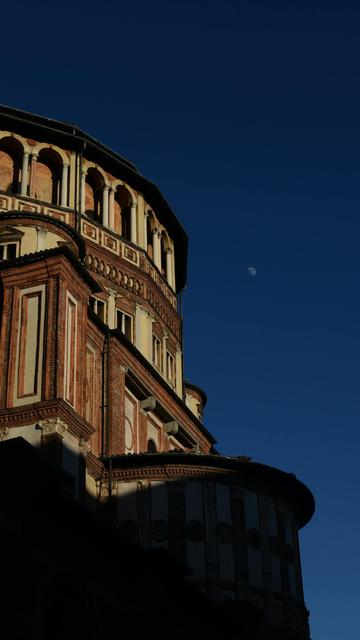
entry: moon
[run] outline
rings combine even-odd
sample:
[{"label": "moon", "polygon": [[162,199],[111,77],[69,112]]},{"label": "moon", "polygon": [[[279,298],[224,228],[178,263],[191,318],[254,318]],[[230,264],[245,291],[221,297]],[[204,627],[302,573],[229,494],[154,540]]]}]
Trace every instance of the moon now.
[{"label": "moon", "polygon": [[250,276],[255,277],[257,273],[256,269],[252,266],[248,267],[248,272]]}]

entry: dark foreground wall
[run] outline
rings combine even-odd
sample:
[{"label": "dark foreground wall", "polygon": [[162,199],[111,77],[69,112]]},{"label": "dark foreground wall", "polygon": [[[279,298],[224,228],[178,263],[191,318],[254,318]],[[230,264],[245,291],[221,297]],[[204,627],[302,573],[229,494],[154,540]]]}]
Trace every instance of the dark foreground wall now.
[{"label": "dark foreground wall", "polygon": [[255,608],[242,602],[235,616],[211,603],[202,595],[193,591],[186,583],[181,569],[161,550],[147,552],[128,544],[72,497],[72,479],[48,465],[34,448],[22,439],[18,438],[0,443],[0,476],[1,480],[0,535],[2,553],[1,572],[2,628],[10,630],[5,637],[18,640],[71,638],[97,640],[115,632],[121,638],[141,639],[156,634],[157,638],[236,638],[255,638],[260,617]]}]

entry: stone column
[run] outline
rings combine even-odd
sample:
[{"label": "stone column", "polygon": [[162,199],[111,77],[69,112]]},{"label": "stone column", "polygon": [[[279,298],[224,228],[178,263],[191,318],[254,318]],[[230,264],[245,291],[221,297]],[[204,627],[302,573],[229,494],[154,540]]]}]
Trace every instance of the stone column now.
[{"label": "stone column", "polygon": [[165,333],[162,342],[162,371],[164,376],[166,377],[166,373],[167,355],[167,343],[168,335],[166,334]]},{"label": "stone column", "polygon": [[81,192],[81,214],[85,214],[85,188],[86,174],[86,170],[82,169],[81,172],[81,182],[80,186]]},{"label": "stone column", "polygon": [[63,207],[67,207],[68,189],[68,175],[69,165],[64,163],[62,168],[61,189],[61,197],[60,206]]},{"label": "stone column", "polygon": [[103,195],[102,206],[102,223],[103,225],[108,227],[109,225],[109,187],[108,185],[104,185],[102,195]]},{"label": "stone column", "polygon": [[145,210],[144,215],[144,248],[146,252],[148,244],[147,231],[147,222],[148,214]]},{"label": "stone column", "polygon": [[36,167],[37,159],[38,156],[37,153],[33,153],[31,157],[30,174],[30,182],[29,193],[30,197],[34,198],[35,192],[36,171]]},{"label": "stone column", "polygon": [[42,227],[37,226],[39,227],[36,227],[37,235],[37,251],[41,251],[45,249],[46,249],[47,230]]},{"label": "stone column", "polygon": [[109,296],[107,301],[108,307],[108,324],[111,330],[112,329],[116,328],[116,298],[117,294],[116,290],[108,289]]},{"label": "stone column", "polygon": [[173,289],[172,267],[172,253],[173,253],[171,248],[167,248],[166,251],[166,277],[169,284]]},{"label": "stone column", "polygon": [[28,177],[29,157],[29,153],[26,151],[24,151],[22,162],[21,181],[21,195],[26,197],[27,193]]},{"label": "stone column", "polygon": [[153,321],[146,310],[140,305],[136,304],[135,317],[135,345],[140,352],[151,362],[152,358],[152,327]]},{"label": "stone column", "polygon": [[110,187],[109,190],[109,227],[112,229],[116,228],[115,227],[114,212],[114,197],[115,193],[113,187]]},{"label": "stone column", "polygon": [[176,374],[176,391],[178,395],[182,398],[183,394],[183,388],[182,367],[182,352],[178,349],[177,348],[175,360]]},{"label": "stone column", "polygon": [[131,242],[136,243],[137,241],[137,206],[134,202],[131,205]]},{"label": "stone column", "polygon": [[161,235],[157,228],[154,228],[152,232],[153,238],[153,260],[156,266],[161,270],[161,260],[160,239],[160,235]]}]

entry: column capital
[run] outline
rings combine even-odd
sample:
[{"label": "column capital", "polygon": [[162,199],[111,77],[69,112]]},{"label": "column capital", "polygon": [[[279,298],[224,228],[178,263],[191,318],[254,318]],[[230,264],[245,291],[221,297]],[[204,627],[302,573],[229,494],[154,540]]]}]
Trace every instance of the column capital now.
[{"label": "column capital", "polygon": [[68,427],[60,418],[50,418],[41,421],[36,425],[36,429],[41,430],[43,436],[50,435],[57,433],[63,438],[65,432],[67,431]]},{"label": "column capital", "polygon": [[79,446],[80,452],[85,458],[89,452],[90,452],[91,448],[88,442],[86,442],[83,438],[79,441]]},{"label": "column capital", "polygon": [[106,184],[104,184],[103,189],[103,191],[108,191],[110,188],[110,186]]},{"label": "column capital", "polygon": [[173,252],[173,249],[170,247],[166,247],[165,249],[165,253],[170,254],[174,253]]},{"label": "column capital", "polygon": [[31,154],[32,160],[36,161],[38,157],[38,153],[36,152],[31,152]]},{"label": "column capital", "polygon": [[0,429],[0,441],[5,439],[7,436],[9,432],[9,427],[7,426],[1,426]]}]

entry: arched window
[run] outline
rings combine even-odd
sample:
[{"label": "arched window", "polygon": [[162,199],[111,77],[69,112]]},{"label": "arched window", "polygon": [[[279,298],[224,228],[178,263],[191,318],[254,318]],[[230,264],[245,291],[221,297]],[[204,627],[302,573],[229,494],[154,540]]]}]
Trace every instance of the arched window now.
[{"label": "arched window", "polygon": [[22,146],[16,138],[11,137],[7,137],[0,140],[0,190],[9,193],[17,194],[20,190],[20,175],[22,162],[23,150]]},{"label": "arched window", "polygon": [[102,192],[104,184],[104,180],[100,172],[93,168],[89,168],[87,172],[85,183],[85,214],[98,222],[102,222]]},{"label": "arched window", "polygon": [[119,186],[116,191],[115,195],[114,204],[115,230],[127,240],[131,241],[131,211],[132,197],[128,190],[124,186]]},{"label": "arched window", "polygon": [[149,439],[147,443],[147,452],[150,453],[157,453],[157,447],[153,439]]},{"label": "arched window", "polygon": [[55,151],[49,148],[45,148],[40,151],[37,160],[34,187],[34,197],[42,201],[55,205],[59,205],[60,201],[60,188],[62,165],[62,159]]}]

